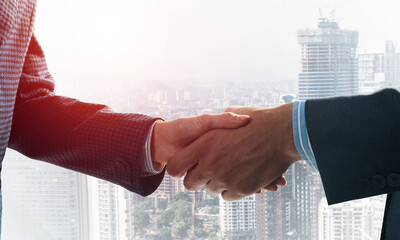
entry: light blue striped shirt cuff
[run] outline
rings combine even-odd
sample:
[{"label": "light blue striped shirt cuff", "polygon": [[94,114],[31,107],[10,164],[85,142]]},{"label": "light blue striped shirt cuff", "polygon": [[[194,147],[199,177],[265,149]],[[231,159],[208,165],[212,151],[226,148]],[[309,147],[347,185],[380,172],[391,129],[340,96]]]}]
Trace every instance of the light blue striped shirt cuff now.
[{"label": "light blue striped shirt cuff", "polygon": [[152,162],[151,153],[151,140],[153,129],[156,123],[157,122],[154,122],[150,129],[148,133],[147,139],[145,143],[145,155],[143,167],[142,172],[142,176],[149,176],[157,174],[161,172],[155,170]]},{"label": "light blue striped shirt cuff", "polygon": [[305,161],[316,170],[318,170],[318,168],[312,148],[309,138],[306,124],[305,113],[305,101],[295,101],[293,105],[292,117],[293,127],[293,132],[295,145],[298,152]]}]

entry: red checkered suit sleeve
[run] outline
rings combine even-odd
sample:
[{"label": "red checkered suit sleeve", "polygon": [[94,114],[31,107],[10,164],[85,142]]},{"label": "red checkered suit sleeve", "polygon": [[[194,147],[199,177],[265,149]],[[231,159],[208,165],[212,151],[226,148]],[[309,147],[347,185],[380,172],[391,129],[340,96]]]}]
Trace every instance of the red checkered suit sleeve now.
[{"label": "red checkered suit sleeve", "polygon": [[33,35],[27,53],[18,89],[13,118],[9,147],[14,149],[31,158],[43,161],[83,173],[115,183],[129,190],[145,196],[150,194],[157,188],[161,181],[164,173],[147,177],[141,177],[142,166],[145,153],[144,147],[148,132],[156,118],[138,114],[131,114],[115,113],[108,107],[103,105],[86,103],[66,97],[54,95],[54,81],[47,68],[43,52],[35,37]]}]

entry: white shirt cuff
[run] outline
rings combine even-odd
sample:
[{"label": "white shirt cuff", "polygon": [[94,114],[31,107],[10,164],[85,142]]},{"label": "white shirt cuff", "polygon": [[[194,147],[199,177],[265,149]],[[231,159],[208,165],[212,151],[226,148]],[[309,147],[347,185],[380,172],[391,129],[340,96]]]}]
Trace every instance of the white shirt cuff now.
[{"label": "white shirt cuff", "polygon": [[158,174],[162,172],[162,170],[158,171],[154,168],[151,156],[151,140],[154,127],[157,122],[162,120],[157,120],[159,121],[155,121],[151,127],[148,133],[147,139],[145,143],[144,149],[145,155],[143,162],[142,176],[149,176]]}]

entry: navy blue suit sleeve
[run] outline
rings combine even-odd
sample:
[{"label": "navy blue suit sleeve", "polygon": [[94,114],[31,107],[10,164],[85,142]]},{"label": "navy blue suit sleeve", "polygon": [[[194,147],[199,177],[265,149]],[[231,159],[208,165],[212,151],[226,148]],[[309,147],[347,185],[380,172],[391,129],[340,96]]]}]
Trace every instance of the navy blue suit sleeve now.
[{"label": "navy blue suit sleeve", "polygon": [[341,97],[328,99],[308,100],[306,104],[306,119],[308,132],[329,204],[387,193],[395,192],[400,190],[400,93],[392,89],[386,89],[377,93],[366,96]]}]

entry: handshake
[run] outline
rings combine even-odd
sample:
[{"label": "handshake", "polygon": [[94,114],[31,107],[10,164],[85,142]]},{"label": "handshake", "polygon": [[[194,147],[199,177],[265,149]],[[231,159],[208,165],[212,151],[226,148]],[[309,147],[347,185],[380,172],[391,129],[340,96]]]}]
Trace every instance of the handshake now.
[{"label": "handshake", "polygon": [[204,115],[193,117],[177,119],[169,122],[157,122],[154,127],[151,143],[151,153],[153,165],[166,166],[167,171],[171,177],[184,177],[184,186],[189,190],[195,190],[205,184],[207,191],[213,194],[220,194],[224,200],[237,200],[263,190],[276,191],[279,185],[286,186],[286,181],[283,175],[292,164],[301,158],[296,149],[293,137],[292,122],[292,102],[275,108],[259,108],[253,107],[227,108],[223,114],[213,115]]}]

